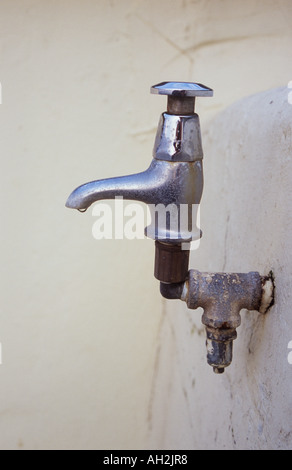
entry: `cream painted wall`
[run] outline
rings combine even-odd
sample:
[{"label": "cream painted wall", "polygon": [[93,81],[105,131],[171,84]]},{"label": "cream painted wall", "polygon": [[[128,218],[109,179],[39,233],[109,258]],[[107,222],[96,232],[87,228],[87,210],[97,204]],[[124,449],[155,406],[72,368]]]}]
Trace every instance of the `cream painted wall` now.
[{"label": "cream painted wall", "polygon": [[148,166],[159,115],[165,108],[165,98],[149,95],[149,86],[164,80],[198,81],[215,88],[215,98],[197,102],[203,129],[211,118],[235,100],[252,93],[286,84],[291,78],[291,30],[292,6],[290,1],[195,1],[65,0],[60,1],[2,0],[0,4],[0,38],[2,101],[0,112],[2,168],[1,177],[2,204],[1,213],[2,253],[0,335],[2,362],[0,369],[0,449],[73,448],[141,448],[163,444],[159,437],[153,442],[153,400],[158,399],[156,357],[161,325],[164,321],[163,306],[153,274],[154,247],[151,240],[135,241],[121,240],[95,241],[91,234],[93,219],[90,211],[83,215],[63,208],[66,198],[74,187],[88,180],[140,171]]}]

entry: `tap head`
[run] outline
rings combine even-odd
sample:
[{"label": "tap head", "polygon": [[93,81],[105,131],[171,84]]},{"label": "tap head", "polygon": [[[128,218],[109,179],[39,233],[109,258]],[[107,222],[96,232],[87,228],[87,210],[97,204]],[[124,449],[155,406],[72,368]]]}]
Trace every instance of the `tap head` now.
[{"label": "tap head", "polygon": [[167,95],[167,112],[162,113],[158,126],[153,151],[153,157],[158,160],[179,161],[194,161],[201,160],[203,156],[199,118],[194,110],[196,97],[207,97],[213,95],[213,90],[210,88],[198,83],[178,82],[163,82],[151,87],[150,91],[154,94]]},{"label": "tap head", "polygon": [[195,98],[198,97],[213,97],[213,90],[205,85],[199,83],[185,82],[177,82],[162,82],[158,84],[151,87],[150,92],[153,94],[168,95],[167,110],[168,114],[183,115],[187,115],[194,114]]}]

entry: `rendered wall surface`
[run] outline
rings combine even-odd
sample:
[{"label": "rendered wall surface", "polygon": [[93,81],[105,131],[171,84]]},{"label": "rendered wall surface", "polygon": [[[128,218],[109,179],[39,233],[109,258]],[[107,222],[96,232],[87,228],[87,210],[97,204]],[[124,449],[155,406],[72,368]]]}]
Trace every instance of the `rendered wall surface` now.
[{"label": "rendered wall surface", "polygon": [[205,187],[202,205],[201,225],[204,235],[198,250],[192,253],[191,267],[203,271],[247,272],[258,271],[265,276],[271,269],[275,278],[275,304],[266,315],[241,310],[242,323],[237,330],[238,337],[234,342],[234,360],[222,375],[215,375],[206,361],[205,332],[200,320],[202,310],[188,310],[181,301],[167,301],[166,310],[161,330],[159,355],[153,406],[153,441],[168,449],[292,449],[292,365],[288,358],[288,345],[292,338],[292,318],[291,314],[292,290],[291,256],[292,250],[292,215],[291,211],[292,179],[292,108],[287,99],[287,88],[280,88],[251,96],[238,102],[216,117],[209,126],[204,136],[205,160]]},{"label": "rendered wall surface", "polygon": [[[234,101],[254,93],[286,85],[291,78],[291,26],[292,10],[290,0],[271,1],[155,0],[1,0],[0,5],[0,80],[2,87],[0,110],[1,182],[1,282],[0,341],[2,348],[0,372],[0,449],[110,448],[131,449],[170,444],[169,438],[162,439],[163,419],[168,423],[162,387],[154,385],[166,375],[174,385],[178,375],[191,373],[188,368],[175,368],[173,377],[169,375],[169,359],[177,356],[186,345],[176,344],[161,373],[157,369],[157,349],[161,349],[160,362],[168,346],[168,336],[161,340],[161,326],[165,320],[165,305],[160,296],[157,281],[153,278],[154,246],[152,240],[95,240],[91,233],[94,220],[90,209],[85,215],[64,208],[64,204],[72,189],[86,181],[144,170],[149,164],[159,116],[165,109],[165,98],[149,95],[150,86],[165,80],[198,81],[215,89],[215,98],[198,100],[197,107],[205,134],[209,128],[208,122]],[[233,195],[228,169],[223,172],[226,155],[226,134],[219,132],[213,145],[210,138],[204,138],[206,177],[203,217],[209,221],[220,213],[213,203],[206,209],[208,195],[222,172],[226,187],[221,185],[223,216],[215,220],[211,233],[205,224],[200,263],[204,266],[203,253],[214,253],[208,269],[222,269],[224,264],[224,238],[228,238],[225,269],[248,268],[251,254],[243,265],[242,248],[238,260],[232,231],[236,226],[233,206],[229,208]],[[258,210],[256,219],[264,217],[253,198],[267,198],[270,183],[256,166],[259,176],[250,195],[245,192],[245,202]],[[180,417],[176,424],[188,433],[189,413],[180,415],[167,401],[168,412]],[[266,254],[255,259],[256,269],[269,267],[272,260]],[[222,149],[216,157],[220,164],[207,169],[214,146]],[[261,227],[254,251],[258,253],[260,239],[270,233],[270,227]],[[206,387],[217,387],[218,382],[212,377],[203,381]],[[174,434],[171,444],[174,448],[184,442]],[[290,333],[287,327],[282,347],[285,353]],[[288,254],[285,237],[278,252]],[[175,407],[184,407],[174,395],[170,395]],[[231,212],[226,236],[226,208]],[[246,222],[254,237],[253,219]],[[242,219],[236,230],[243,234]],[[197,416],[196,427],[206,418]],[[191,445],[204,445],[191,438]],[[236,177],[243,173],[236,167]],[[159,409],[154,413],[154,399]],[[283,214],[281,205],[276,214]],[[262,248],[269,254],[269,245]]]}]

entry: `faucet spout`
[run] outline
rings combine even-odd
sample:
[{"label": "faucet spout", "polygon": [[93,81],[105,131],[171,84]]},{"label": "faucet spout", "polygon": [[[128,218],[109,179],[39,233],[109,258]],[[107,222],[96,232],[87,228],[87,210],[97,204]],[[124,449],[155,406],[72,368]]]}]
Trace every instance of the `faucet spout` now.
[{"label": "faucet spout", "polygon": [[140,173],[129,175],[92,181],[79,186],[71,193],[66,202],[66,207],[79,210],[80,211],[86,211],[90,205],[97,201],[107,199],[113,199],[121,195],[124,199],[137,200],[147,203],[150,196],[150,191],[154,189],[154,181],[151,181],[150,174],[152,174],[152,170],[151,166],[145,171]]},{"label": "faucet spout", "polygon": [[[128,200],[135,200],[148,204],[152,215],[157,209],[162,207],[162,212],[174,211],[179,218],[183,207],[187,207],[187,224],[181,224],[174,228],[168,230],[162,221],[156,228],[155,221],[146,229],[146,235],[156,240],[177,243],[187,242],[201,237],[197,227],[191,222],[196,220],[196,211],[201,199],[203,187],[203,177],[202,160],[191,162],[171,162],[153,158],[152,162],[146,171],[130,175],[93,181],[77,187],[71,194],[66,203],[66,207],[84,211],[93,203],[100,200],[121,197]],[[165,238],[162,237],[166,233]]]}]

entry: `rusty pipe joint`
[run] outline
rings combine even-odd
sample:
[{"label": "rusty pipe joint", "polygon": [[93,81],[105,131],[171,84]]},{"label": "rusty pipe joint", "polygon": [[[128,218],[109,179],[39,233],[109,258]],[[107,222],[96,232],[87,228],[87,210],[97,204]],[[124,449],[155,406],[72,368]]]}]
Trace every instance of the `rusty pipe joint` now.
[{"label": "rusty pipe joint", "polygon": [[255,310],[265,314],[273,303],[273,292],[274,288],[272,276],[261,276],[258,272],[240,273],[202,273],[196,270],[190,270],[188,280],[184,283],[172,285],[161,285],[161,292],[164,297],[171,298],[180,298],[185,301],[189,309],[203,308],[202,322],[206,328],[207,363],[212,366],[215,373],[223,373],[226,367],[230,365],[232,358],[233,341],[237,336],[236,329],[241,324],[240,309]]}]

